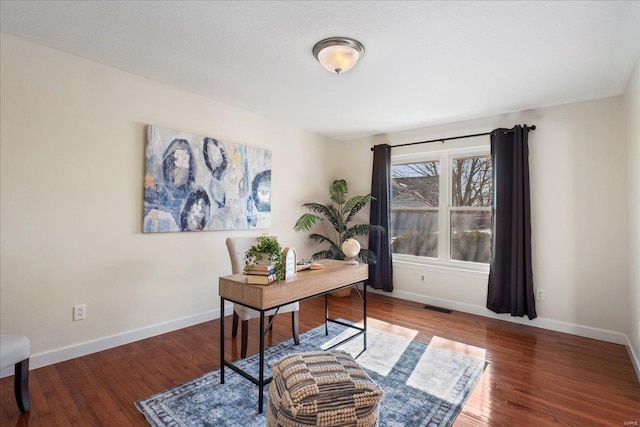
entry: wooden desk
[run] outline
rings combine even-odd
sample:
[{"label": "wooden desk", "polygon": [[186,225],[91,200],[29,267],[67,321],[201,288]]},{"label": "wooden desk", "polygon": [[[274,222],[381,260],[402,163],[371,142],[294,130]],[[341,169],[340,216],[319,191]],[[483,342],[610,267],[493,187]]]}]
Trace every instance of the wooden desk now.
[{"label": "wooden desk", "polygon": [[[264,338],[269,325],[265,328],[265,311],[298,301],[320,295],[325,295],[325,334],[328,334],[328,322],[338,323],[360,331],[346,340],[352,339],[360,335],[364,335],[364,346],[366,350],[366,284],[363,283],[362,293],[357,284],[368,279],[368,265],[362,263],[356,266],[348,264],[344,261],[330,260],[323,260],[324,270],[306,270],[298,272],[295,278],[279,283],[274,283],[266,286],[246,284],[246,277],[242,274],[219,277],[219,293],[221,300],[221,309],[223,314],[225,300],[251,308],[260,312],[260,339],[259,374],[258,378],[253,377],[224,358],[225,339],[224,328],[224,314],[220,319],[220,358],[221,362],[220,382],[224,384],[225,367],[229,367],[259,387],[258,411],[263,412],[264,388],[273,378],[264,378]],[[328,293],[335,290],[354,285],[357,291],[361,293],[363,304],[363,328],[329,318],[328,303]],[[332,348],[342,343],[335,344]]]}]

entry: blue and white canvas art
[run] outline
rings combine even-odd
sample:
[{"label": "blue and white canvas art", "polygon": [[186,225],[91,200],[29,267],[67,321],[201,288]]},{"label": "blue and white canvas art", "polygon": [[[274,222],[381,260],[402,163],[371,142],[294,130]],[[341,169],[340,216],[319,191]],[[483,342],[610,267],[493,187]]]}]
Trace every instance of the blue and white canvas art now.
[{"label": "blue and white canvas art", "polygon": [[143,232],[161,232],[269,228],[271,216],[271,151],[164,128],[148,124],[147,133],[144,217]]}]

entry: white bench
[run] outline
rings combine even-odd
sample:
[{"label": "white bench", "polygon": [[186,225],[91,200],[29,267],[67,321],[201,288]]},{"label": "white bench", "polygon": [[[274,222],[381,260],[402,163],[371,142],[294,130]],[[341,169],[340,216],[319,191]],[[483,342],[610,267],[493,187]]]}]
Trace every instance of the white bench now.
[{"label": "white bench", "polygon": [[14,364],[15,368],[14,389],[16,399],[20,412],[24,413],[30,410],[29,394],[28,389],[29,366],[30,350],[30,342],[28,338],[24,336],[10,335],[0,335],[0,370],[7,368]]}]

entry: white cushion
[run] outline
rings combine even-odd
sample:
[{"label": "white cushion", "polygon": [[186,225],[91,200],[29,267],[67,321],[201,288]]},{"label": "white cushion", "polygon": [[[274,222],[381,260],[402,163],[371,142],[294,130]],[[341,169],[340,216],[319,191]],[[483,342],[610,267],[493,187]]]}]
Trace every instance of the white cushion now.
[{"label": "white cushion", "polygon": [[[254,310],[243,306],[239,304],[234,304],[234,311],[238,314],[240,321],[249,320],[253,318],[258,318],[260,314],[259,311]],[[288,312],[299,311],[299,302],[288,304],[283,306],[279,308],[278,314],[282,314]],[[275,314],[276,309],[272,309],[265,312],[265,316],[271,316]]]},{"label": "white cushion", "polygon": [[7,368],[30,357],[30,341],[26,336],[8,335],[0,335],[0,370]]}]

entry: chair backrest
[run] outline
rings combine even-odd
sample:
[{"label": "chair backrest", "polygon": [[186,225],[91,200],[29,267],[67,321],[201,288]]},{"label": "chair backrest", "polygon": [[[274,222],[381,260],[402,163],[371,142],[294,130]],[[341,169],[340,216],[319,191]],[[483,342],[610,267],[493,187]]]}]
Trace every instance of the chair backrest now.
[{"label": "chair backrest", "polygon": [[249,248],[257,243],[257,237],[230,237],[226,239],[226,243],[230,258],[232,267],[232,274],[241,274],[244,270],[245,254],[249,249]]}]

